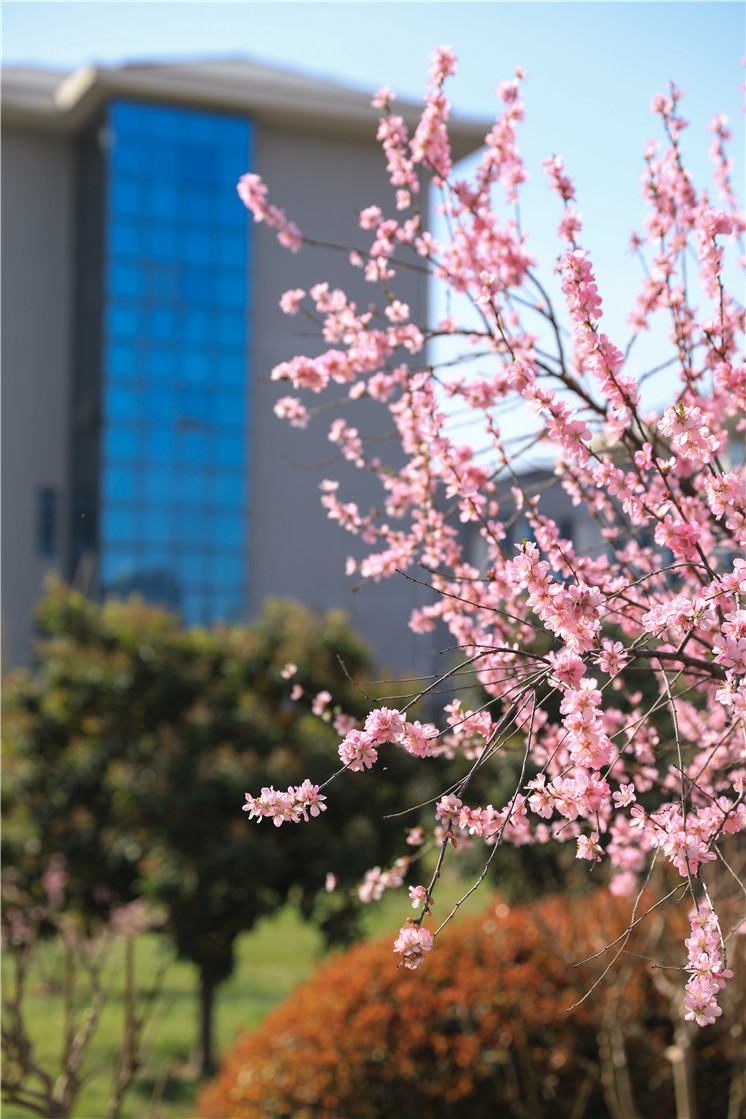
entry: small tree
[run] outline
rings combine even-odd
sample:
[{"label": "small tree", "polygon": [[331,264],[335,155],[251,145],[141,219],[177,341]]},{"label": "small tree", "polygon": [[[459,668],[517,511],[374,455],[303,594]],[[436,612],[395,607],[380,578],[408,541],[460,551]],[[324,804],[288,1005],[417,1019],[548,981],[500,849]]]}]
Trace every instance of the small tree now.
[{"label": "small tree", "polygon": [[[691,932],[680,961],[687,974],[685,1017],[705,1026],[721,1014],[716,999],[728,976],[727,945],[740,923],[720,924],[716,893],[745,890],[727,845],[746,830],[746,609],[746,481],[742,465],[746,402],[743,304],[727,289],[728,253],[742,243],[746,223],[731,182],[728,121],[720,115],[711,123],[714,195],[697,189],[686,167],[679,91],[673,85],[651,102],[663,139],[645,148],[643,192],[648,208],[644,234],[632,238],[645,272],[623,350],[601,328],[602,305],[572,183],[558,155],[543,162],[550,186],[559,198],[557,247],[533,246],[515,211],[527,173],[518,148],[523,72],[498,87],[502,106],[471,182],[453,176],[444,81],[457,69],[453,51],[435,50],[422,118],[411,138],[387,88],[373,100],[395,200],[361,199],[361,241],[349,257],[381,298],[362,311],[345,292],[323,283],[281,296],[286,314],[306,313],[333,346],[317,357],[298,355],[276,367],[271,376],[305,396],[283,396],[274,410],[299,428],[328,412],[334,383],[350,386],[328,433],[343,457],[379,480],[383,497],[377,509],[363,510],[331,479],[322,482],[322,503],[330,517],[365,541],[369,554],[349,567],[364,578],[411,577],[431,587],[434,601],[410,617],[417,633],[445,622],[462,661],[426,693],[449,691],[461,672],[474,670],[489,696],[482,710],[468,710],[450,694],[438,726],[416,729],[408,706],[371,710],[362,731],[346,735],[338,751],[349,768],[372,768],[382,743],[394,743],[412,755],[460,754],[463,778],[438,801],[434,822],[443,857],[467,835],[486,843],[488,866],[503,846],[571,842],[578,858],[611,867],[611,891],[634,896],[656,857],[671,864],[689,901]],[[398,271],[423,267],[448,293],[450,313],[439,322],[417,323],[396,292]],[[388,409],[405,457],[404,465],[382,463],[348,413],[362,399]],[[250,173],[237,189],[256,220],[275,228],[282,243],[297,252],[305,238],[282,211],[268,203],[266,184]],[[498,770],[516,735],[521,747],[517,778],[509,795],[495,806],[472,800],[472,777],[486,766]],[[395,948],[408,968],[418,966],[434,942],[424,923],[438,874],[421,886],[422,913],[402,929]],[[559,487],[596,527],[596,546],[585,550],[559,524],[553,501]],[[522,482],[528,452],[537,445],[554,458],[547,485],[534,494]],[[437,241],[417,201],[426,176],[437,192],[446,234]],[[641,386],[663,368],[670,369],[668,404],[658,411],[642,406]],[[643,334],[661,323],[670,342],[669,360],[646,362]],[[534,410],[537,430],[517,442],[508,414],[518,402]],[[248,796],[253,815],[278,817],[287,807],[281,798]],[[623,669],[652,679],[652,690],[622,687]],[[551,258],[560,285],[539,274],[534,251]],[[482,430],[481,454],[460,435],[468,421]],[[509,542],[519,512],[533,538]],[[481,542],[483,564],[470,561]],[[445,361],[435,346],[450,341]]]},{"label": "small tree", "polygon": [[[345,810],[326,814],[310,837],[286,829],[268,836],[233,812],[248,776],[260,786],[320,777],[344,724],[335,709],[341,702],[348,716],[364,713],[365,700],[345,675],[337,657],[359,678],[371,675],[367,652],[338,613],[319,619],[297,603],[271,602],[255,627],[186,631],[172,616],[136,601],[95,604],[57,582],[39,607],[39,621],[48,636],[37,645],[38,670],[16,676],[7,686],[5,704],[5,867],[17,887],[31,888],[50,852],[61,852],[67,863],[71,904],[92,920],[105,912],[112,900],[149,896],[166,910],[166,926],[180,957],[195,963],[200,975],[201,1068],[213,1067],[212,1012],[215,989],[233,971],[235,937],[284,904],[296,885],[303,915],[318,922],[330,940],[346,940],[354,933],[358,907],[354,894],[325,892],[326,873],[333,870],[341,885],[354,886],[372,863],[388,859],[403,825],[391,820],[380,830],[368,815],[368,791],[352,784]],[[374,806],[379,814],[405,804],[404,790],[412,773],[406,759],[394,757]]]}]

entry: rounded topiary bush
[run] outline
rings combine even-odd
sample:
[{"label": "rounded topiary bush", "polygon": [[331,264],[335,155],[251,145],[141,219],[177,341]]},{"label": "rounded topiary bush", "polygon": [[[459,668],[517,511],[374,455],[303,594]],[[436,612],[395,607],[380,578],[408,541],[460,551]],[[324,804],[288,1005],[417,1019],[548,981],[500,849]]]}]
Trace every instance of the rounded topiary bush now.
[{"label": "rounded topiary bush", "polygon": [[[481,1119],[488,1116],[572,1117],[627,1114],[633,1098],[640,1116],[675,1115],[671,1066],[665,1052],[673,1040],[672,999],[659,983],[640,960],[625,953],[593,993],[571,1011],[609,962],[609,954],[580,968],[572,965],[603,949],[626,928],[630,909],[599,892],[573,901],[555,898],[512,910],[498,900],[482,917],[450,925],[438,939],[432,952],[419,971],[396,970],[391,941],[358,946],[334,959],[265,1019],[259,1031],[241,1036],[227,1054],[219,1076],[202,1091],[198,1113],[206,1119],[253,1117],[260,1119],[383,1119],[407,1116]],[[626,948],[662,959],[667,951],[680,955],[681,914],[655,912],[647,929]],[[709,1065],[710,1103],[717,1078],[727,1097],[726,1053]],[[671,992],[681,989],[681,975],[675,974]]]}]

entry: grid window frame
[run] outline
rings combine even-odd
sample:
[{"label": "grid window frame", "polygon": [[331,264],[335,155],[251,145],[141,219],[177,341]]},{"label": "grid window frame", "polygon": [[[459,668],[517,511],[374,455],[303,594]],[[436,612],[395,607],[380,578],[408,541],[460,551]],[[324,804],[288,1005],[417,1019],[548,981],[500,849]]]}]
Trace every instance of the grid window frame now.
[{"label": "grid window frame", "polygon": [[109,137],[105,207],[105,268],[99,547],[103,594],[139,590],[148,598],[161,593],[165,605],[179,610],[186,625],[239,620],[245,613],[248,551],[248,380],[249,221],[234,188],[239,175],[252,166],[253,126],[250,118],[118,99],[109,104]]}]

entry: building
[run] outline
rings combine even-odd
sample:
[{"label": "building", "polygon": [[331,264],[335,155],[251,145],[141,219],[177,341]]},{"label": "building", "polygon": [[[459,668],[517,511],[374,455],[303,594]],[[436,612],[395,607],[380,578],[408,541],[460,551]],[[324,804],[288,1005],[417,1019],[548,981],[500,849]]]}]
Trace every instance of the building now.
[{"label": "building", "polygon": [[[94,595],[141,593],[180,612],[187,625],[251,619],[268,595],[291,595],[317,608],[344,607],[390,669],[417,668],[422,656],[405,624],[417,591],[402,579],[352,592],[343,570],[351,539],[324,518],[317,489],[322,476],[349,477],[321,430],[291,431],[271,413],[279,389],[268,378],[273,365],[318,344],[277,306],[282,291],[327,279],[368,302],[371,296],[340,252],[308,247],[292,258],[266,227],[251,224],[234,188],[241,173],[256,170],[270,186],[271,197],[316,241],[351,247],[360,243],[357,208],[391,196],[369,96],[339,85],[238,60],[112,67],[86,66],[69,74],[22,66],[4,70],[2,91],[3,659],[5,667],[28,658],[31,639],[30,614],[48,570],[56,570]],[[419,321],[425,318],[428,291],[423,276],[410,272],[399,289]],[[457,158],[478,148],[485,124],[455,121],[452,132]],[[410,124],[417,120],[417,106],[396,104]]]}]

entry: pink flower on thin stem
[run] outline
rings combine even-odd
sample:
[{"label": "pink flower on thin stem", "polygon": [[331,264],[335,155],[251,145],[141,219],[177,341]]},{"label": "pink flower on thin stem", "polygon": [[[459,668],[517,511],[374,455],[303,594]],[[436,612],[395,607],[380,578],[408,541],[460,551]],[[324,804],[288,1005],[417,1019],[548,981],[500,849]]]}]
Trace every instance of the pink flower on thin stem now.
[{"label": "pink flower on thin stem", "polygon": [[280,307],[285,314],[293,316],[298,312],[302,300],[306,294],[305,290],[299,288],[289,290],[284,293],[280,300]]},{"label": "pink flower on thin stem", "polygon": [[409,969],[415,969],[420,966],[433,946],[433,937],[429,930],[405,925],[400,931],[399,935],[394,945],[394,952],[401,955],[403,965]]},{"label": "pink flower on thin stem", "polygon": [[599,837],[598,832],[592,832],[590,836],[580,835],[577,840],[577,851],[576,858],[592,861],[600,861],[604,853],[598,841]]},{"label": "pink flower on thin stem", "polygon": [[426,887],[422,885],[409,887],[409,895],[412,902],[412,907],[416,909],[420,908],[423,903],[427,900],[427,891]]}]

